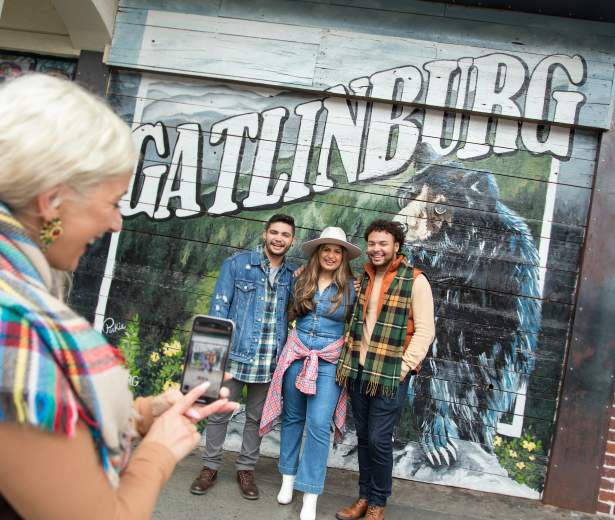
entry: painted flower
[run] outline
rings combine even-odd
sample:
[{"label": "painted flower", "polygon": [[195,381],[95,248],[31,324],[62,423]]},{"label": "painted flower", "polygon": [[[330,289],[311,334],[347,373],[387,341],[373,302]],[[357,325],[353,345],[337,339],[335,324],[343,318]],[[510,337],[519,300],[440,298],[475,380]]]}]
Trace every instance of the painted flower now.
[{"label": "painted flower", "polygon": [[168,380],[164,383],[163,387],[163,391],[166,391],[170,389],[179,389],[179,383],[171,381],[172,380]]},{"label": "painted flower", "polygon": [[517,458],[518,456],[517,452],[515,450],[509,449],[508,452],[510,457],[513,458]]},{"label": "painted flower", "polygon": [[500,436],[496,436],[493,442],[493,444],[495,447],[499,447],[502,443],[502,438]]},{"label": "painted flower", "polygon": [[157,352],[152,352],[150,355],[150,361],[154,363],[156,363],[159,361],[160,357],[159,353]]},{"label": "painted flower", "polygon": [[177,355],[181,353],[181,344],[176,340],[173,341],[168,343],[163,343],[163,352],[164,356],[169,357],[171,357]]},{"label": "painted flower", "polygon": [[521,470],[525,468],[525,464],[523,462],[519,462],[515,464],[516,467]]},{"label": "painted flower", "polygon": [[529,455],[528,458],[530,461],[534,461],[535,460],[535,456],[533,455]]},{"label": "painted flower", "polygon": [[529,441],[527,440],[523,440],[522,445],[523,448],[530,452],[534,451],[536,448],[537,447],[535,442]]}]

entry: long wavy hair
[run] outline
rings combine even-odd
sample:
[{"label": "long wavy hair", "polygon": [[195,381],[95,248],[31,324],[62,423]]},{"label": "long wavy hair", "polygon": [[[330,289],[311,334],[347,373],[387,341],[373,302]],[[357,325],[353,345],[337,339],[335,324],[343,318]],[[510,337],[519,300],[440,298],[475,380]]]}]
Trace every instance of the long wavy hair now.
[{"label": "long wavy hair", "polygon": [[[289,313],[292,319],[305,315],[314,310],[314,296],[317,290],[320,270],[319,254],[322,248],[329,244],[321,244],[317,249],[313,251],[304,270],[295,281],[293,293],[293,300],[290,306]],[[353,273],[348,258],[347,248],[341,247],[342,251],[342,260],[339,266],[333,274],[333,282],[337,287],[337,293],[331,301],[333,305],[329,313],[332,314],[338,309],[344,299],[348,301],[350,296],[349,289],[349,284],[352,283]]]}]

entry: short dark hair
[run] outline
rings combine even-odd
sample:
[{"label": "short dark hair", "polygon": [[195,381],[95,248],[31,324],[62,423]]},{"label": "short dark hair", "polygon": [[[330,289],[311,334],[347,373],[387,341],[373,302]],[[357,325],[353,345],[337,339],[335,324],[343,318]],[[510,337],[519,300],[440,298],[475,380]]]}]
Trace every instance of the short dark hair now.
[{"label": "short dark hair", "polygon": [[395,242],[399,243],[400,252],[404,244],[405,234],[403,226],[400,222],[381,219],[378,219],[371,222],[367,227],[364,234],[364,238],[367,242],[369,234],[375,231],[383,231],[392,235]]},{"label": "short dark hair", "polygon": [[285,214],[274,214],[267,221],[265,226],[265,230],[268,230],[273,223],[280,222],[287,224],[292,227],[292,233],[294,237],[295,231],[295,222],[293,217],[289,215]]}]

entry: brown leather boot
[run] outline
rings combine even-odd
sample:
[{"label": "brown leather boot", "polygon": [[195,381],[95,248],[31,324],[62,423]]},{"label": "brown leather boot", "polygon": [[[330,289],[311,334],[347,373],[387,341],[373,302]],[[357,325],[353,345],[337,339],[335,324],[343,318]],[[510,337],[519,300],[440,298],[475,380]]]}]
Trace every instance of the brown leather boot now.
[{"label": "brown leather boot", "polygon": [[339,520],[355,520],[364,517],[368,508],[368,500],[360,496],[353,504],[341,510],[336,513],[336,518]]},{"label": "brown leather boot", "polygon": [[255,500],[259,498],[259,491],[256,485],[254,477],[254,471],[250,470],[237,470],[237,479],[242,497],[249,500]]},{"label": "brown leather boot", "polygon": [[366,513],[365,518],[367,520],[384,520],[385,516],[384,515],[385,507],[379,506],[369,506]]},{"label": "brown leather boot", "polygon": [[197,495],[202,495],[206,493],[215,483],[217,478],[217,471],[206,467],[203,467],[198,475],[193,482],[190,487],[190,493]]}]

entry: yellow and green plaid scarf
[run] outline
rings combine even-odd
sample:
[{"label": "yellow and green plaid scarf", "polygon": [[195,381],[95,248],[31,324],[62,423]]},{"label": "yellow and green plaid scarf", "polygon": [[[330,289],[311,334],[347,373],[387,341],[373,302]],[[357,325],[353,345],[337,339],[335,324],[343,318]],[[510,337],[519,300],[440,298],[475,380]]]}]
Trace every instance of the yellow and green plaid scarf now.
[{"label": "yellow and green plaid scarf", "polygon": [[406,338],[413,283],[413,269],[404,257],[392,282],[385,295],[384,301],[376,321],[368,349],[360,381],[358,377],[360,352],[364,318],[363,313],[365,306],[366,292],[369,280],[367,276],[363,276],[360,289],[349,327],[349,334],[339,360],[336,377],[338,384],[346,388],[359,389],[368,396],[378,395],[387,397],[396,395],[399,387],[404,343]]}]

